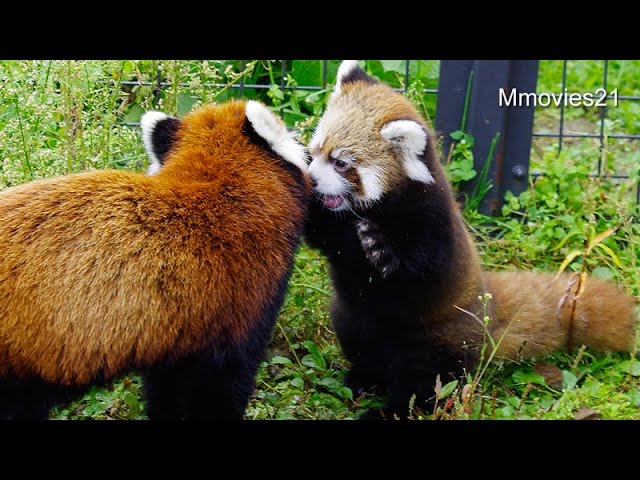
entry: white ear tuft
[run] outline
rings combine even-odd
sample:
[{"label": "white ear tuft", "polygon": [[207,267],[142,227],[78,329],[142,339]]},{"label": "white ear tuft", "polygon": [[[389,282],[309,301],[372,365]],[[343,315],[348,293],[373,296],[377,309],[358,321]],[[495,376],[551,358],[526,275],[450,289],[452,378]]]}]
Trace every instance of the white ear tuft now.
[{"label": "white ear tuft", "polygon": [[148,111],[141,116],[140,125],[142,132],[143,143],[150,160],[150,163],[146,174],[152,175],[156,174],[160,169],[162,165],[162,161],[156,153],[153,142],[153,134],[157,124],[166,119],[170,118],[170,116],[164,113],[157,111]]},{"label": "white ear tuft", "polygon": [[275,152],[287,161],[292,163],[305,172],[307,171],[306,153],[303,146],[298,143],[293,134],[288,131],[284,123],[269,109],[261,103],[253,100],[247,102],[245,109],[246,116],[256,133],[266,141]]},{"label": "white ear tuft", "polygon": [[431,173],[425,163],[421,161],[419,157],[423,154],[427,143],[427,134],[423,127],[415,121],[407,120],[396,120],[388,123],[379,131],[385,140],[401,149],[404,154],[404,168],[409,178],[429,184],[435,182]]},{"label": "white ear tuft", "polygon": [[323,146],[326,139],[326,134],[324,130],[322,120],[317,125],[310,140],[308,144],[308,149],[310,150],[320,148]]},{"label": "white ear tuft", "polygon": [[342,84],[345,78],[351,74],[355,69],[360,68],[359,64],[357,60],[344,60],[339,66],[336,78],[336,83],[334,89],[334,94],[339,94],[341,89]]}]

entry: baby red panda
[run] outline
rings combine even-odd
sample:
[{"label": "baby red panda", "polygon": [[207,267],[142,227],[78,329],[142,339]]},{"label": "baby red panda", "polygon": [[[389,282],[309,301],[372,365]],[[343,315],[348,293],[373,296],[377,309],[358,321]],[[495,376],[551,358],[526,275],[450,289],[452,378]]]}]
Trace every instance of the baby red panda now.
[{"label": "baby red panda", "polygon": [[343,352],[352,365],[345,382],[356,391],[376,386],[379,392],[388,394],[387,411],[402,417],[407,415],[410,398],[415,394],[418,406],[433,398],[436,375],[444,382],[461,375],[476,365],[484,333],[482,305],[478,297],[491,292],[489,333],[499,346],[496,356],[507,358],[542,354],[571,346],[586,345],[600,350],[629,351],[635,347],[636,302],[615,285],[590,278],[571,321],[572,289],[569,275],[555,280],[552,274],[483,272],[475,248],[436,153],[434,135],[411,103],[403,96],[365,73],[355,61],[344,61],[339,68],[335,90],[309,144],[309,174],[315,186],[316,197],[312,204],[305,237],[310,245],[319,249],[328,257],[335,293],[331,308],[332,320]]},{"label": "baby red panda", "polygon": [[281,304],[304,223],[311,192],[304,149],[272,112],[259,102],[233,102],[203,107],[179,119],[156,112],[145,113],[141,122],[144,143],[151,160],[150,175],[111,170],[95,171],[28,183],[0,192],[0,418],[46,418],[50,407],[91,385],[135,368],[142,371],[149,418],[242,418],[266,344]]}]

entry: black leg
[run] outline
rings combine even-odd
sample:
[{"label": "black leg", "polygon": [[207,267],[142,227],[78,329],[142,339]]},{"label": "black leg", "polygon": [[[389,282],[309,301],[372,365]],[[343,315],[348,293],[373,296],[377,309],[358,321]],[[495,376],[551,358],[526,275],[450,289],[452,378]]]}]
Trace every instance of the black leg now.
[{"label": "black leg", "polygon": [[261,358],[252,358],[240,349],[230,351],[223,355],[215,353],[198,359],[193,370],[188,388],[187,418],[196,419],[242,420],[250,396],[254,389],[255,375]]},{"label": "black leg", "polygon": [[344,380],[344,384],[352,390],[355,397],[364,392],[372,393],[378,395],[382,395],[387,387],[387,383],[382,372],[372,362],[362,361],[361,362],[353,363],[350,369],[345,376]]},{"label": "black leg", "polygon": [[185,376],[189,371],[189,361],[182,361],[178,362],[158,365],[147,369],[142,372],[143,380],[143,391],[146,402],[146,412],[148,417],[153,420],[164,420],[179,419],[183,417],[184,409],[184,390]]},{"label": "black leg", "polygon": [[392,345],[389,340],[389,336],[377,331],[374,326],[365,325],[361,317],[348,314],[337,301],[331,307],[332,322],[341,348],[344,355],[352,365],[344,379],[345,385],[350,388],[356,396],[363,391],[379,394],[383,393],[387,387],[386,366],[389,362]]},{"label": "black leg", "polygon": [[223,354],[214,352],[202,353],[181,361],[152,368],[144,376],[147,413],[151,420],[176,419],[202,419],[241,420],[254,387],[254,381],[260,358],[250,358],[242,349],[229,349]]},{"label": "black leg", "polygon": [[63,387],[55,386],[34,378],[22,380],[0,380],[0,419],[9,420],[46,420],[49,416],[49,411],[53,405],[70,400],[77,392]]},{"label": "black leg", "polygon": [[198,353],[179,361],[156,366],[149,369],[143,374],[145,395],[147,403],[147,413],[150,419],[212,419],[239,420],[243,418],[246,407],[255,385],[255,376],[261,361],[277,315],[286,291],[288,276],[284,276],[281,280],[275,295],[256,321],[252,330],[247,333],[245,341],[239,344],[230,343]]},{"label": "black leg", "polygon": [[445,384],[455,379],[460,379],[464,373],[465,369],[464,356],[441,350],[433,351],[425,347],[424,349],[415,349],[398,353],[390,366],[390,383],[387,415],[395,415],[401,419],[406,419],[410,413],[409,407],[411,399],[415,394],[414,408],[429,411],[433,406],[435,399],[435,389],[436,377],[440,375],[441,383]]}]

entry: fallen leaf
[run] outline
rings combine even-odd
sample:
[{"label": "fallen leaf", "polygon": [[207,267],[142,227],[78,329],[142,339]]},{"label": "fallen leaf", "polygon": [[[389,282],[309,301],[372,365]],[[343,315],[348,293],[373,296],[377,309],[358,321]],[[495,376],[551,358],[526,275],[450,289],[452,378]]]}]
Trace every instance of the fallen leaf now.
[{"label": "fallen leaf", "polygon": [[542,376],[545,380],[546,384],[552,388],[557,389],[561,389],[563,385],[563,381],[562,370],[554,365],[547,363],[540,363],[535,365],[533,369],[534,373]]},{"label": "fallen leaf", "polygon": [[587,407],[581,407],[574,415],[574,420],[599,420],[603,417],[595,410]]}]

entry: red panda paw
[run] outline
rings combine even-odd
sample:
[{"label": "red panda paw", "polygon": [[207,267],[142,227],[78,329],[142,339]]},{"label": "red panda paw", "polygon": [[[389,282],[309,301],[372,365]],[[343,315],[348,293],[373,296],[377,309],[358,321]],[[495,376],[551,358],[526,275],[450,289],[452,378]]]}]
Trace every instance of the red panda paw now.
[{"label": "red panda paw", "polygon": [[378,271],[382,278],[386,278],[398,269],[400,265],[399,259],[391,249],[386,238],[377,225],[369,220],[363,219],[356,223],[356,231],[360,241],[365,256],[374,268]]}]

